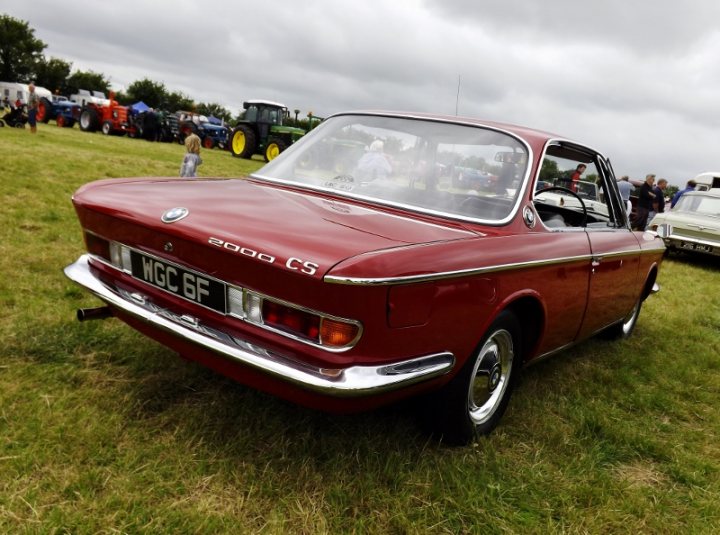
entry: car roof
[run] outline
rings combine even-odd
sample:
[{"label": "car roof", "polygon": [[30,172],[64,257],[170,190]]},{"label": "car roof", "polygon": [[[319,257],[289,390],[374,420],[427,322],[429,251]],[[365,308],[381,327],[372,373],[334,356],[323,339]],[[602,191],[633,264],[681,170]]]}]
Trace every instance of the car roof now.
[{"label": "car roof", "polygon": [[403,118],[432,120],[466,125],[487,127],[507,132],[512,134],[533,144],[538,144],[542,145],[546,142],[551,140],[568,142],[593,150],[588,146],[578,141],[575,141],[564,136],[542,130],[506,123],[463,116],[453,116],[420,112],[404,112],[381,110],[357,110],[353,111],[341,112],[333,115],[348,115],[359,114],[385,116]]},{"label": "car roof", "polygon": [[720,188],[711,188],[713,189],[705,190],[692,190],[687,192],[686,195],[699,196],[703,195],[708,196],[720,196]]}]

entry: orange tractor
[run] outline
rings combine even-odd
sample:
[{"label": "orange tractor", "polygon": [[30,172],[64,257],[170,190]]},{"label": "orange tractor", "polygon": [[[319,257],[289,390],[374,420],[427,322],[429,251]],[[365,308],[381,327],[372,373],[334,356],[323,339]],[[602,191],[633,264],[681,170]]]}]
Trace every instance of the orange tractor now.
[{"label": "orange tractor", "polygon": [[114,98],[114,93],[111,91],[107,104],[102,105],[90,102],[86,103],[83,107],[80,113],[79,124],[81,130],[89,132],[93,132],[99,129],[106,135],[123,135],[126,133],[134,133],[135,127],[129,123],[128,110],[127,106],[121,106]]}]

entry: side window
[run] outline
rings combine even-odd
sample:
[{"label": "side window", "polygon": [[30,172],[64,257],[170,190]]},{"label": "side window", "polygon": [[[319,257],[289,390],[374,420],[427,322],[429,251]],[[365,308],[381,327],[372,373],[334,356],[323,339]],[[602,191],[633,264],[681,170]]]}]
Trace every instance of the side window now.
[{"label": "side window", "polygon": [[249,107],[248,107],[245,113],[245,120],[251,122],[256,122],[257,120],[257,109],[255,106],[251,106]]},{"label": "side window", "polygon": [[546,227],[556,229],[583,227],[605,229],[616,226],[617,216],[617,209],[611,201],[617,196],[612,192],[608,195],[608,177],[612,175],[599,156],[583,148],[568,144],[558,143],[549,145],[546,150],[535,186],[534,203],[541,220]]}]

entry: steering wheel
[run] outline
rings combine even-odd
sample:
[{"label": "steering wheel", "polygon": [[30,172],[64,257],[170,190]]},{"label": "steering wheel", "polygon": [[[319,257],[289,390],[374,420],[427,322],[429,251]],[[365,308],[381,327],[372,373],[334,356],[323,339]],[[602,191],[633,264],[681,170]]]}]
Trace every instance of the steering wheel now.
[{"label": "steering wheel", "polygon": [[581,224],[583,228],[587,226],[587,219],[588,213],[587,208],[584,202],[580,196],[575,192],[568,188],[563,187],[559,186],[552,186],[545,188],[541,189],[535,192],[535,197],[545,192],[554,191],[560,191],[570,195],[578,199],[582,208],[583,212],[583,218]]}]

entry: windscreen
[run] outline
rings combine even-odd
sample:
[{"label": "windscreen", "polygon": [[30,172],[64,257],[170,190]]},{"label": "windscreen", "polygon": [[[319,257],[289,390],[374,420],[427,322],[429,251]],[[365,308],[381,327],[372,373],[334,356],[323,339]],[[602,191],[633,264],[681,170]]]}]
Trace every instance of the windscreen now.
[{"label": "windscreen", "polygon": [[280,181],[344,196],[462,219],[471,219],[497,223],[504,221],[512,214],[527,173],[528,150],[520,141],[507,133],[484,127],[413,118],[369,115],[341,115],[330,118],[254,175],[259,178]]}]

